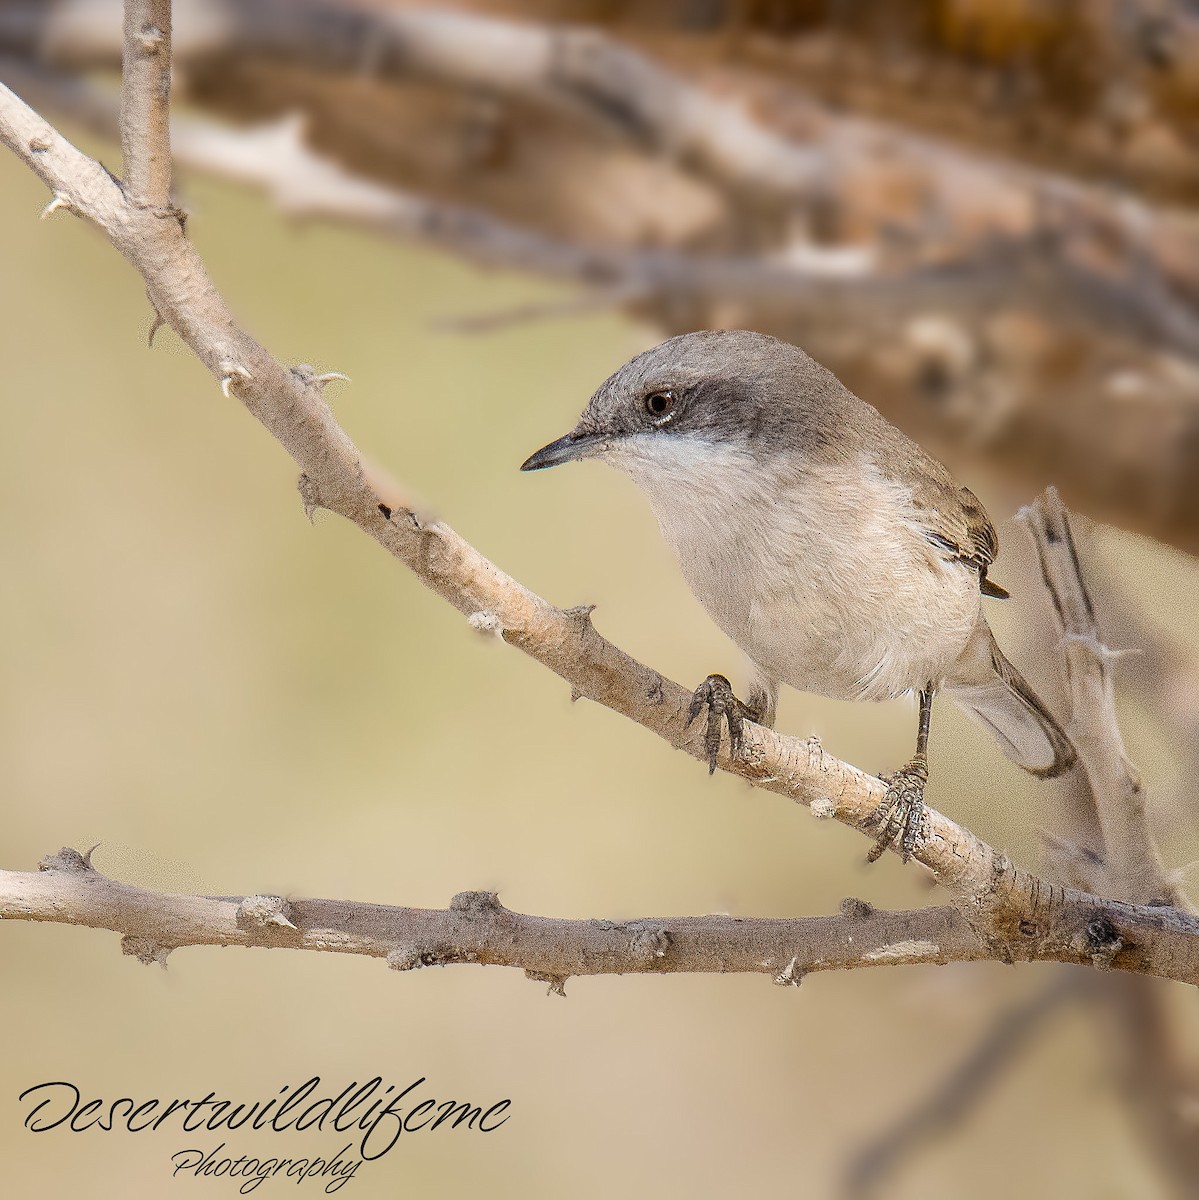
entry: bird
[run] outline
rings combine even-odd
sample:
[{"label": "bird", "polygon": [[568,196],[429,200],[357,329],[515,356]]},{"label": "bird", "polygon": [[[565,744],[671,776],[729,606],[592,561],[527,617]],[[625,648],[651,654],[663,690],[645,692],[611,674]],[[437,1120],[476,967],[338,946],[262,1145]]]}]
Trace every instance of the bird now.
[{"label": "bird", "polygon": [[704,741],[710,772],[714,772],[726,724],[733,757],[742,754],[745,720],[773,728],[780,685],[840,700],[881,701],[915,693],[920,698],[915,754],[901,770],[881,776],[888,789],[874,820],[877,834],[869,862],[894,844],[905,862],[922,842],[933,698],[945,692],[992,731],[1008,757],[1037,777],[1056,777],[1071,768],[1077,754],[1066,732],[1000,649],[983,613],[983,598],[1007,599],[1008,593],[987,576],[999,550],[996,532],[979,499],[934,458],[797,346],[747,330],[704,330],[675,336],[627,361],[594,392],[573,430],[532,454],[520,468],[529,471],[595,458],[623,471],[644,491],[694,597],[745,655],[750,683],[743,702],[723,674],[710,674],[693,694],[688,725],[707,709]]}]

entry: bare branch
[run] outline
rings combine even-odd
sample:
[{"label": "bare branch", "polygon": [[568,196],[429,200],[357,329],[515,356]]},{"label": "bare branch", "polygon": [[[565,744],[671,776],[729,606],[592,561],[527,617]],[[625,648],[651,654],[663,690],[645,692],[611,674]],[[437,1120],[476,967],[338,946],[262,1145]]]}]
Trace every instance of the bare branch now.
[{"label": "bare branch", "polygon": [[462,892],[443,910],[414,909],[345,901],[264,896],[210,897],[158,893],[108,879],[74,850],[66,849],[44,860],[36,873],[0,871],[0,917],[71,924],[120,932],[136,957],[159,963],[174,948],[204,945],[286,948],[380,957],[395,969],[464,963],[518,967],[540,979],[563,981],[573,976],[634,973],[745,972],[771,975],[780,985],[798,985],[806,973],[849,968],[974,960],[990,957],[986,947],[952,906],[892,913],[865,907],[833,916],[785,919],[714,916],[640,919],[631,921],[553,919],[511,912],[490,892]]},{"label": "bare branch", "polygon": [[128,0],[124,7],[124,24],[120,128],[124,167],[124,184],[130,199],[140,207],[170,210],[171,200],[170,100],[171,48],[171,0]]},{"label": "bare branch", "polygon": [[[463,963],[520,967],[536,978],[561,983],[573,976],[634,973],[762,973],[781,985],[797,986],[807,974],[826,970],[987,960],[996,955],[956,907],[945,906],[890,913],[847,899],[838,915],[787,919],[716,916],[649,918],[627,921],[554,919],[511,912],[491,892],[469,891],[455,895],[447,910],[425,910],[346,901],[273,896],[209,897],[155,892],[108,879],[93,867],[89,856],[66,848],[40,862],[38,872],[0,871],[0,918],[69,924],[120,932],[124,950],[147,963],[163,963],[170,952],[181,947],[209,945],[296,949],[382,957],[395,969]],[[1087,946],[1053,945],[1043,941],[1016,948],[1020,957],[1087,962]]]},{"label": "bare branch", "polygon": [[1127,758],[1116,712],[1111,666],[1113,652],[1103,644],[1091,596],[1083,578],[1069,518],[1056,490],[1052,488],[1020,514],[1031,534],[1039,556],[1042,572],[1062,634],[1073,713],[1068,729],[1089,780],[1102,833],[1104,868],[1099,874],[1105,891],[1141,904],[1175,898],[1175,890],[1165,871],[1149,833],[1142,778]]},{"label": "bare branch", "polygon": [[1176,1023],[1182,1016],[1174,1005],[1175,996],[1146,980],[1114,975],[1103,979],[1097,997],[1106,1001],[1098,1015],[1106,1021],[1098,1028],[1117,1094],[1126,1099],[1128,1112],[1163,1179],[1169,1196],[1187,1200],[1194,1198],[1199,1171],[1199,1139],[1195,1136],[1194,1105],[1199,1096],[1193,1061],[1187,1050],[1187,1019],[1180,1029]]},{"label": "bare branch", "polygon": [[[1182,1100],[1196,1089],[1171,1028],[1168,997],[1146,980],[1072,976],[1000,1019],[966,1061],[926,1100],[860,1153],[850,1165],[846,1183],[851,1195],[865,1196],[899,1161],[956,1118],[986,1087],[1061,1001],[1078,994],[1094,1000],[1098,1018],[1106,1020],[1104,1043],[1121,1092],[1134,1098],[1129,1107],[1156,1163],[1177,1196],[1192,1196],[1199,1162],[1199,1148]],[[1069,731],[1076,744],[1090,793],[1088,833],[1102,853],[1047,835],[1054,877],[1142,902],[1179,901],[1177,888],[1165,873],[1149,833],[1143,786],[1138,772],[1127,760],[1114,705],[1112,662],[1117,655],[1103,643],[1089,589],[1084,579],[1069,517],[1055,490],[1051,489],[1021,513],[1035,545],[1062,639],[1073,713]]]}]

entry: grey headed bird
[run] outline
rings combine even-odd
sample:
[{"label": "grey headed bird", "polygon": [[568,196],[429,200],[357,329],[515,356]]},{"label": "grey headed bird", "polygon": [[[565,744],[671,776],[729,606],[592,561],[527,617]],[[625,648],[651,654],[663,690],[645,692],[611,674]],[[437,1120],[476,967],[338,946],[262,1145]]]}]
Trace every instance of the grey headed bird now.
[{"label": "grey headed bird", "polygon": [[533,454],[520,469],[528,471],[592,457],[624,470],[644,492],[696,598],[748,659],[751,682],[746,702],[737,698],[724,675],[711,675],[695,690],[690,720],[707,708],[706,747],[713,772],[725,721],[734,755],[741,751],[744,719],[773,726],[779,684],[841,700],[878,701],[918,692],[919,718],[915,756],[890,776],[871,862],[896,838],[905,861],[922,837],[927,742],[934,695],[944,690],[993,731],[1009,758],[1038,777],[1058,776],[1076,760],[1070,739],[998,646],[982,611],[981,598],[1008,596],[987,574],[998,550],[997,535],[979,500],[940,464],[800,349],[771,337],[747,331],[702,331],[675,337],[633,358],[598,388],[572,431]]}]

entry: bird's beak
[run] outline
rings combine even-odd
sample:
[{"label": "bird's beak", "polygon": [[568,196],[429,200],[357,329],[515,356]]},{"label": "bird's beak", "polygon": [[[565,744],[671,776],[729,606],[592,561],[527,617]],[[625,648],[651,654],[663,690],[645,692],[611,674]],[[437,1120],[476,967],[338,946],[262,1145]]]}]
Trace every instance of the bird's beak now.
[{"label": "bird's beak", "polygon": [[521,465],[520,471],[531,471],[555,466],[587,456],[602,447],[606,440],[603,435],[573,431],[538,450]]}]

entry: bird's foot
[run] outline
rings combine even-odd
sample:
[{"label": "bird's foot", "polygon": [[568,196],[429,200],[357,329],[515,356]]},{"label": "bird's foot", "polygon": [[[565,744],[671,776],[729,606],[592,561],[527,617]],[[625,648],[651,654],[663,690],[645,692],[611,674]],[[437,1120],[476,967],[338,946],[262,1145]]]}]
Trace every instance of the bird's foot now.
[{"label": "bird's foot", "polygon": [[735,757],[740,755],[744,742],[743,721],[755,719],[755,710],[737,698],[727,678],[718,674],[712,674],[694,691],[687,723],[688,727],[707,707],[707,719],[703,745],[708,754],[709,774],[715,773],[722,735],[722,720],[727,723],[731,754]]},{"label": "bird's foot", "polygon": [[902,861],[906,863],[923,838],[924,791],[928,778],[928,766],[926,756],[919,754],[897,773],[879,777],[889,786],[886,795],[878,810],[880,829],[877,839],[867,855],[867,862],[875,862],[898,836]]}]

